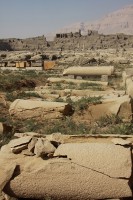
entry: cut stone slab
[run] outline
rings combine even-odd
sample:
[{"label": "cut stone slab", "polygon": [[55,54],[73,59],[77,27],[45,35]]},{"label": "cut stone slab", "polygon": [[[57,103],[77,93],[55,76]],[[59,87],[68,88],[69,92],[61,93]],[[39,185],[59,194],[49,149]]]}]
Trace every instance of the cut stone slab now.
[{"label": "cut stone slab", "polygon": [[16,99],[10,106],[10,107],[9,111],[11,116],[14,118],[20,119],[24,119],[35,118],[40,120],[47,119],[58,119],[63,117],[64,116],[68,116],[72,115],[74,111],[72,107],[72,106],[67,103],[59,102],[51,102],[36,100],[28,100]]},{"label": "cut stone slab", "polygon": [[23,145],[27,144],[31,141],[32,137],[30,136],[26,136],[24,137],[12,140],[9,142],[9,145],[11,148]]},{"label": "cut stone slab", "polygon": [[[52,161],[48,161],[42,162],[36,158],[36,162],[35,169],[32,169],[34,165],[32,162],[29,167],[29,164],[27,168],[31,171],[25,171],[16,177],[6,186],[5,190],[8,194],[12,194],[12,190],[17,197],[23,198],[42,199],[46,197],[53,199],[71,199],[75,200],[96,199],[112,199],[119,198],[128,197],[132,196],[132,193],[128,183],[129,181],[125,179],[112,178],[107,175],[95,170],[90,169],[81,164],[75,163],[67,159],[63,159],[59,158],[55,159],[52,159]],[[98,158],[92,157],[96,160]],[[77,156],[80,160],[81,157]]]},{"label": "cut stone slab", "polygon": [[39,138],[38,139],[38,140],[35,145],[34,153],[37,157],[42,156],[46,154],[46,155],[51,153],[55,153],[53,152],[57,149],[50,143],[50,141]]},{"label": "cut stone slab", "polygon": [[74,144],[69,143],[67,144],[61,144],[56,150],[54,154],[54,156],[65,155],[67,155],[67,158],[72,159],[70,160],[78,165],[81,165],[85,167],[98,172],[106,175],[113,178],[118,178],[122,177],[126,178],[130,178],[131,174],[131,168],[132,164],[131,157],[131,152],[130,148],[125,148],[122,146],[111,144],[106,144],[100,143],[102,144],[92,143],[72,143]]}]

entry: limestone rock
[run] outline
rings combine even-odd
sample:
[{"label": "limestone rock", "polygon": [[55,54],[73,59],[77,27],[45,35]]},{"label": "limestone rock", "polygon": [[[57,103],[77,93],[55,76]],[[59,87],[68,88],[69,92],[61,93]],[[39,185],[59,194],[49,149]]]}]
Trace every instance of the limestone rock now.
[{"label": "limestone rock", "polygon": [[21,153],[21,151],[25,150],[26,148],[27,150],[28,144],[23,144],[15,147],[11,147],[11,151],[16,154]]},{"label": "limestone rock", "polygon": [[114,72],[114,66],[98,66],[100,67],[94,66],[89,66],[87,67],[70,67],[65,70],[64,69],[63,76],[69,75],[82,76],[100,75],[112,75]]},{"label": "limestone rock", "polygon": [[38,138],[38,141],[36,142],[34,152],[37,157],[41,156],[45,155],[44,156],[51,153],[55,153],[53,152],[57,149],[47,140],[45,140],[41,138]]},{"label": "limestone rock", "polygon": [[50,102],[44,101],[28,100],[24,100],[16,99],[11,105],[9,111],[12,117],[20,119],[22,119],[37,118],[41,120],[46,119],[54,119],[61,118],[66,115],[71,115],[73,114],[73,110],[72,106],[67,103],[59,102]]},{"label": "limestone rock", "polygon": [[111,140],[113,141],[112,142],[117,145],[128,146],[129,146],[133,143],[131,142],[130,141],[119,138],[115,138]]},{"label": "limestone rock", "polygon": [[35,154],[31,152],[27,149],[26,149],[22,151],[22,154],[28,156],[34,156]]},{"label": "limestone rock", "polygon": [[120,117],[121,118],[127,121],[131,121],[132,119],[132,102],[128,95],[125,95],[125,96],[114,98],[111,99],[111,98],[103,100],[102,103],[102,104],[93,105],[89,105],[88,112],[88,119],[92,121],[92,120],[94,121],[101,118],[102,117],[113,114]]},{"label": "limestone rock", "polygon": [[33,137],[31,141],[28,145],[28,149],[30,153],[31,151],[33,153],[34,152],[35,144],[37,143],[38,139],[34,137]]},{"label": "limestone rock", "polygon": [[50,141],[55,141],[59,143],[63,143],[64,141],[64,136],[60,133],[53,133],[50,135],[46,135],[46,139],[48,139]]},{"label": "limestone rock", "polygon": [[130,148],[125,148],[121,146],[117,146],[113,144],[106,144],[100,143],[102,144],[90,143],[91,144],[85,143],[74,143],[62,144],[55,150],[54,156],[63,155],[67,155],[68,158],[73,162],[77,164],[77,165],[81,165],[87,168],[94,170],[98,172],[115,178],[122,177],[129,178],[131,175],[131,171],[130,169],[132,165],[131,160]]},{"label": "limestone rock", "polygon": [[[32,157],[23,157],[15,159],[20,166],[21,164],[21,173],[12,179],[6,186],[4,190],[7,194],[11,195],[12,193],[16,196],[20,198],[45,199],[43,198],[48,197],[54,199],[71,199],[75,200],[96,199],[115,199],[127,197],[131,197],[132,193],[131,189],[129,185],[129,181],[131,174],[132,165],[131,160],[131,149],[122,146],[111,144],[105,144],[101,143],[97,144],[93,143],[83,143],[78,144],[72,143],[74,144],[63,144],[59,146],[54,155],[67,155],[67,158],[55,158],[48,160],[44,160],[40,158]],[[0,156],[0,163],[1,161],[1,154]]]},{"label": "limestone rock", "polygon": [[15,133],[14,136],[19,138],[27,136],[35,137],[39,137],[41,135],[39,133],[31,132],[27,132],[23,133]]},{"label": "limestone rock", "polygon": [[3,133],[3,125],[4,124],[0,123],[0,135],[4,134]]},{"label": "limestone rock", "polygon": [[30,136],[26,136],[21,138],[11,140],[9,144],[10,147],[12,148],[17,147],[23,145],[29,145],[27,144],[31,141],[32,137]]},{"label": "limestone rock", "polygon": [[2,162],[1,164],[0,171],[0,193],[1,193],[4,187],[11,178],[13,174],[16,167],[16,165],[17,164],[13,163],[9,165],[8,166],[8,162],[7,164],[3,166]]}]

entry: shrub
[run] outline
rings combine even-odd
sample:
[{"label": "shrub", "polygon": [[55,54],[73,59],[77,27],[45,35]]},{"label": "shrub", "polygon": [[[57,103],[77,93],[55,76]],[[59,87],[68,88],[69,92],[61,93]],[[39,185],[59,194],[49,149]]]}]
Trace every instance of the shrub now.
[{"label": "shrub", "polygon": [[84,97],[79,100],[75,102],[73,102],[69,97],[67,100],[68,103],[72,105],[75,109],[77,111],[82,111],[86,109],[87,109],[88,105],[91,104],[100,104],[101,102],[102,97],[100,96],[98,97]]},{"label": "shrub", "polygon": [[105,134],[111,134],[126,135],[132,135],[133,133],[133,124],[131,123],[123,123],[115,125],[109,127],[106,131],[102,132]]},{"label": "shrub", "polygon": [[117,124],[122,123],[122,119],[118,116],[114,114],[110,115],[107,115],[100,118],[97,122],[98,126],[102,128],[103,127],[110,126],[108,125],[113,125]]},{"label": "shrub", "polygon": [[21,91],[23,92],[15,93],[14,92],[8,93],[6,95],[6,100],[11,101],[11,102],[15,100],[16,99],[26,99],[31,97],[35,97],[40,98],[40,97],[37,93],[33,92],[27,92]]}]

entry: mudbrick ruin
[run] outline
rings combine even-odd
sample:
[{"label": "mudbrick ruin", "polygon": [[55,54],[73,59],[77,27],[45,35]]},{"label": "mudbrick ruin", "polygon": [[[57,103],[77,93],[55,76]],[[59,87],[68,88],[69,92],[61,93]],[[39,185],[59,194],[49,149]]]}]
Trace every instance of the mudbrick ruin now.
[{"label": "mudbrick ruin", "polygon": [[16,39],[14,38],[10,39],[0,40],[0,50],[13,50],[17,51],[28,50],[48,50],[46,51],[53,50],[68,50],[81,51],[95,49],[119,48],[132,48],[133,46],[133,36],[131,35],[120,34],[108,35],[98,34],[98,31],[88,31],[88,34],[84,35],[82,35],[80,29],[78,32],[74,33],[57,33],[53,41],[47,41],[46,37],[44,36],[37,37],[33,38],[23,39]]}]

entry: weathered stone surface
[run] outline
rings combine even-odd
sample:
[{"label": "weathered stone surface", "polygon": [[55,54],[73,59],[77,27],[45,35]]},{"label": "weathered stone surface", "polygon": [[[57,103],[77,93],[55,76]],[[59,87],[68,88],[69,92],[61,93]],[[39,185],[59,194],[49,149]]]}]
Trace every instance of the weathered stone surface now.
[{"label": "weathered stone surface", "polygon": [[87,67],[70,67],[65,70],[64,70],[63,74],[64,76],[68,75],[83,76],[98,75],[112,75],[114,72],[114,66],[98,66],[100,67],[93,66],[89,66]]},{"label": "weathered stone surface", "polygon": [[15,147],[11,147],[11,151],[16,154],[21,153],[21,151],[22,151],[28,148],[28,144],[23,144]]},{"label": "weathered stone surface", "polygon": [[3,133],[3,125],[4,124],[0,123],[0,135],[4,134]]},{"label": "weathered stone surface", "polygon": [[53,133],[50,135],[46,135],[46,139],[50,141],[55,141],[60,143],[64,143],[64,139],[65,137],[60,133]]},{"label": "weathered stone surface", "polygon": [[35,154],[31,152],[27,149],[26,149],[22,151],[22,154],[28,156],[34,156]]},{"label": "weathered stone surface", "polygon": [[118,116],[127,121],[131,121],[132,119],[132,102],[128,95],[126,95],[126,96],[114,98],[111,99],[111,98],[103,100],[102,103],[103,104],[91,105],[89,106],[88,111],[88,118],[89,120],[93,120],[100,119],[100,118],[108,115],[112,115],[113,114]]},{"label": "weathered stone surface", "polygon": [[15,133],[14,136],[19,138],[27,136],[35,137],[39,137],[40,134],[35,132],[26,132],[24,133]]},{"label": "weathered stone surface", "polygon": [[76,200],[95,199],[117,198],[122,197],[127,197],[132,195],[131,191],[128,185],[128,181],[127,180],[111,178],[103,174],[97,172],[72,163],[67,160],[65,161],[62,159],[52,161],[48,166],[44,165],[40,166],[36,172],[32,173],[25,172],[16,177],[12,180],[10,182],[5,189],[10,195],[11,191],[17,196],[26,198],[29,197],[35,199],[42,199],[45,197],[50,197],[54,199],[72,199]]},{"label": "weathered stone surface", "polygon": [[26,137],[17,138],[19,139],[14,139],[10,141],[9,145],[11,148],[16,147],[23,145],[26,145],[24,144],[29,145],[27,144],[31,141],[32,137],[30,136],[24,136]]},{"label": "weathered stone surface", "polygon": [[54,119],[61,118],[65,115],[72,115],[73,113],[72,105],[71,107],[68,103],[56,102],[48,102],[44,101],[28,100],[23,100],[17,99],[11,104],[10,109],[9,111],[12,116],[20,119],[36,118],[43,119]]},{"label": "weathered stone surface", "polygon": [[126,140],[119,138],[116,138],[112,139],[112,142],[117,145],[128,146],[132,144],[132,142],[128,140]]},{"label": "weathered stone surface", "polygon": [[28,149],[30,153],[31,151],[33,153],[34,152],[35,144],[37,143],[38,139],[34,137],[33,137],[31,141],[28,145]]},{"label": "weathered stone surface", "polygon": [[[132,193],[129,185],[129,181],[131,174],[131,155],[130,148],[126,148],[112,144],[93,144],[86,143],[82,144],[66,144],[60,145],[56,151],[55,155],[67,155],[68,158],[55,158],[45,161],[40,158],[32,157],[21,157],[14,160],[21,165],[21,173],[12,179],[5,187],[4,191],[8,194],[23,198],[42,199],[45,197],[56,199],[72,199],[76,200],[95,199],[113,199],[127,197],[131,197]],[[1,162],[1,155],[0,160]]]},{"label": "weathered stone surface", "polygon": [[69,143],[71,144],[61,144],[57,149],[54,154],[54,156],[63,155],[67,155],[67,158],[72,159],[70,160],[78,165],[81,165],[85,167],[111,177],[114,178],[119,178],[121,177],[130,178],[131,174],[131,165],[132,167],[131,159],[131,155],[130,148],[125,148],[121,146],[117,146],[113,144],[103,144],[89,143],[91,144],[85,143],[77,144],[73,144]]},{"label": "weathered stone surface", "polygon": [[45,155],[44,156],[51,153],[55,153],[53,152],[57,149],[50,143],[50,141],[40,138],[39,137],[37,143],[36,141],[34,152],[37,157],[41,156]]},{"label": "weathered stone surface", "polygon": [[1,193],[4,187],[11,178],[13,174],[16,167],[16,164],[14,163],[11,164],[11,162],[9,166],[8,163],[8,161],[6,164],[1,163],[0,170],[0,193]]}]

